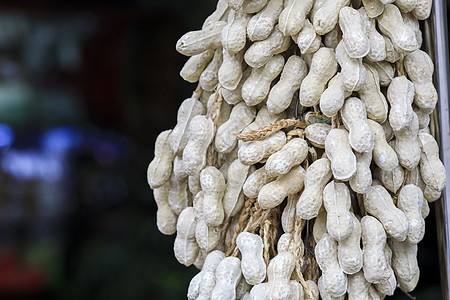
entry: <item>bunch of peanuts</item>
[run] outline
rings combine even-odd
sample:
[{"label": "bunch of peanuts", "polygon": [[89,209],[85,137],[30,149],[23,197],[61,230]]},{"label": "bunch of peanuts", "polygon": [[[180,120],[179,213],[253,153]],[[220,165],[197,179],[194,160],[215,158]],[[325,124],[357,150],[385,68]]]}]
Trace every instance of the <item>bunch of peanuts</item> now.
[{"label": "bunch of peanuts", "polygon": [[428,54],[421,50],[422,38],[419,21],[429,17],[432,4],[430,0],[219,0],[215,11],[205,20],[202,29],[186,33],[177,41],[176,50],[189,57],[180,74],[184,80],[199,84],[192,96],[181,103],[175,128],[160,133],[156,141],[154,158],[148,168],[148,180],[158,206],[157,227],[164,234],[176,234],[174,253],[178,261],[187,266],[194,265],[201,270],[192,280],[188,289],[187,299],[320,299],[382,299],[393,294],[397,287],[408,294],[416,287],[420,274],[417,259],[418,244],[424,236],[426,216],[430,213],[428,203],[439,199],[446,183],[446,171],[439,157],[439,146],[430,131],[430,116],[436,105],[438,96],[432,81],[434,66]]}]

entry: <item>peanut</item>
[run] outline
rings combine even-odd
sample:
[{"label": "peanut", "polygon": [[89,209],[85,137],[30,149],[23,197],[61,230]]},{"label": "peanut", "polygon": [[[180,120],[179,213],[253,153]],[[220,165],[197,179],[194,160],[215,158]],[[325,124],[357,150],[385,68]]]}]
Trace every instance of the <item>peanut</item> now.
[{"label": "peanut", "polygon": [[425,231],[425,222],[422,216],[422,208],[424,204],[424,200],[422,191],[416,186],[412,184],[408,184],[403,187],[400,191],[398,198],[397,206],[403,211],[408,219],[409,225],[406,241],[411,244],[418,244],[423,238]]},{"label": "peanut", "polygon": [[333,77],[337,70],[337,64],[335,58],[334,51],[329,48],[322,47],[314,54],[309,72],[307,76],[303,80],[300,87],[300,104],[307,107],[313,106],[319,104],[320,96],[323,92],[328,81]]},{"label": "peanut", "polygon": [[241,162],[246,165],[251,165],[259,162],[282,148],[286,143],[286,133],[280,131],[262,140],[254,141],[247,142],[243,143],[238,152],[238,156]]},{"label": "peanut", "polygon": [[172,211],[168,202],[168,189],[169,191],[168,182],[161,187],[154,189],[154,198],[158,208],[156,217],[158,230],[162,233],[166,235],[170,235],[176,232],[177,217]]},{"label": "peanut", "polygon": [[272,181],[276,179],[275,178],[268,175],[265,169],[265,165],[248,176],[243,186],[243,191],[246,196],[253,199],[257,198],[260,190],[263,186]]},{"label": "peanut", "polygon": [[414,97],[414,85],[404,76],[400,76],[393,79],[390,84],[387,91],[387,97],[391,107],[389,115],[389,122],[394,131],[400,131],[406,129],[411,123],[413,118],[414,112],[412,108],[412,104]]},{"label": "peanut", "polygon": [[327,230],[331,237],[333,237],[336,241],[340,242],[348,238],[352,232],[353,228],[353,224],[351,214],[349,210],[351,205],[350,192],[344,183],[337,183],[333,180],[324,187],[323,194],[323,203],[327,213]]},{"label": "peanut", "polygon": [[242,275],[241,270],[241,263],[239,259],[235,257],[226,257],[220,261],[215,271],[216,283],[214,288],[211,293],[210,299],[225,300],[230,300],[235,299],[236,295],[236,287],[240,280]]},{"label": "peanut", "polygon": [[433,84],[432,77],[434,69],[431,59],[428,54],[421,50],[417,50],[410,53],[405,56],[404,63],[405,69],[410,79],[414,85],[414,103],[421,109],[428,114],[432,112],[436,104],[438,96],[435,88]]},{"label": "peanut", "polygon": [[[280,79],[270,90],[267,101],[267,107],[271,115],[272,114],[279,114],[288,108],[293,98],[295,92],[298,91],[303,80],[307,73],[307,65],[301,57],[293,55],[287,61],[283,68]],[[258,88],[261,89],[261,83],[258,81]]]},{"label": "peanut", "polygon": [[342,119],[345,126],[349,131],[349,137],[348,135],[350,146],[357,152],[372,152],[374,145],[374,134],[371,128],[367,122],[366,111],[365,105],[362,101],[355,97],[351,97],[346,100],[341,112]]},{"label": "peanut", "polygon": [[226,102],[231,105],[235,105],[241,101],[243,100],[242,97],[242,86],[243,84],[251,74],[251,67],[248,67],[242,74],[241,78],[237,86],[232,90],[227,89],[224,87],[222,87],[221,94],[222,92],[222,96],[225,101]]},{"label": "peanut", "polygon": [[[340,40],[340,36],[338,39],[338,26],[335,26],[330,32],[326,33],[323,37],[323,42],[326,47],[331,48],[336,48]],[[320,2],[318,1],[316,1],[316,4]]]},{"label": "peanut", "polygon": [[419,141],[418,136],[419,127],[419,123],[417,115],[413,111],[413,119],[409,126],[402,131],[398,131],[394,130],[395,140],[395,145],[394,149],[396,150],[400,164],[407,169],[410,170],[414,168],[419,164],[420,160],[421,153]]},{"label": "peanut", "polygon": [[386,56],[385,60],[390,63],[394,63],[398,61],[401,57],[401,54],[397,50],[394,45],[390,38],[384,35],[383,34],[384,41],[385,39],[386,52]]},{"label": "peanut", "polygon": [[200,174],[200,180],[202,189],[204,193],[203,207],[203,211],[205,219],[206,224],[213,227],[218,226],[222,223],[224,216],[224,212],[222,204],[222,200],[225,190],[225,180],[219,170],[211,166],[207,166],[209,167],[204,168]]},{"label": "peanut", "polygon": [[173,161],[173,169],[172,171],[175,176],[178,179],[176,180],[182,181],[186,180],[189,175],[187,174],[185,164],[182,158],[183,157],[177,156],[176,155]]},{"label": "peanut", "polygon": [[402,13],[403,20],[405,24],[413,30],[416,36],[416,38],[419,48],[418,46],[419,50],[423,42],[422,33],[420,29],[419,20],[414,17],[412,13]]},{"label": "peanut", "polygon": [[320,8],[318,8],[313,15],[313,22],[314,28],[318,34],[323,35],[331,31],[336,25],[338,21],[339,13],[340,9],[350,4],[350,0],[332,0],[330,1],[324,1]]},{"label": "peanut", "polygon": [[246,232],[241,232],[237,238],[236,243],[242,255],[242,259],[241,264],[242,273],[245,279],[249,284],[254,285],[261,283],[265,279],[266,275],[266,265],[263,258],[263,251],[264,245],[261,237],[255,234],[250,233]]},{"label": "peanut", "polygon": [[326,291],[324,286],[323,283],[323,276],[320,276],[318,280],[318,287],[321,298],[321,299],[326,300],[344,300],[345,298],[345,294],[341,296],[337,297],[335,297],[331,295]]},{"label": "peanut", "polygon": [[325,148],[325,143],[326,137],[330,131],[331,130],[331,126],[327,124],[319,123],[314,123],[312,124],[307,126],[304,132],[305,136],[312,145],[319,148]]},{"label": "peanut", "polygon": [[262,187],[259,193],[258,198],[258,202],[262,209],[266,209],[275,207],[279,205],[283,201],[286,196],[292,195],[300,191],[303,187],[303,183],[305,174],[305,170],[300,166],[296,166],[291,169],[287,174],[279,176],[275,181],[269,183]]},{"label": "peanut", "polygon": [[418,270],[416,274],[413,278],[412,280],[408,281],[403,280],[399,278],[398,282],[399,284],[400,289],[405,292],[410,292],[416,288],[420,275],[420,270]]},{"label": "peanut", "polygon": [[428,18],[430,16],[432,4],[433,1],[431,0],[417,0],[417,4],[415,8],[412,11],[413,15],[419,20],[424,20]]},{"label": "peanut", "polygon": [[194,116],[204,114],[205,109],[201,102],[197,99],[193,98],[188,98],[182,102],[178,110],[177,117],[177,123],[170,135],[170,146],[173,152],[177,155],[181,154],[188,141],[188,134],[187,134],[189,123]]},{"label": "peanut", "polygon": [[279,54],[274,56],[262,67],[253,69],[251,74],[247,80],[244,83],[242,87],[242,97],[248,106],[253,106],[258,104],[264,100],[268,95],[270,91],[270,87],[272,82],[281,72],[283,68],[284,64],[284,60],[283,56]]},{"label": "peanut", "polygon": [[331,163],[331,168],[334,178],[338,180],[348,180],[356,174],[356,158],[349,144],[348,134],[346,130],[342,129],[332,129],[328,134],[325,143],[325,151]]},{"label": "peanut", "polygon": [[[365,3],[365,8],[361,8],[357,11],[359,12],[369,39],[370,49],[367,55],[367,59],[371,61],[383,61],[386,57],[386,48],[385,41],[382,35],[377,31],[375,22],[374,15],[379,15],[384,9],[384,5],[378,0],[367,0],[362,2]],[[369,2],[374,6],[368,6]]]},{"label": "peanut", "polygon": [[185,80],[191,83],[197,82],[199,79],[202,73],[210,62],[214,54],[214,50],[206,50],[206,51],[196,55],[190,57],[183,67],[180,72],[180,76]]},{"label": "peanut", "polygon": [[269,37],[277,21],[280,14],[283,9],[283,0],[272,0],[268,2],[266,7],[252,17],[249,21],[247,27],[247,34],[248,38],[252,41],[259,41],[264,40]]},{"label": "peanut", "polygon": [[294,167],[298,165],[303,162],[306,158],[308,154],[308,146],[305,140],[299,138],[295,138],[283,146],[281,150],[271,155],[268,159],[265,166],[266,167],[266,171],[270,177],[274,177],[286,174]]},{"label": "peanut", "polygon": [[243,11],[249,14],[252,13],[256,13],[258,12],[265,7],[268,1],[269,0],[245,0],[242,6]]},{"label": "peanut", "polygon": [[316,243],[321,239],[324,233],[327,233],[327,223],[326,225],[327,217],[327,213],[325,209],[321,209],[318,214],[315,220],[313,228],[313,233],[314,239]]},{"label": "peanut", "polygon": [[379,76],[379,82],[380,86],[389,86],[389,85],[391,81],[394,77],[394,69],[390,63],[386,61],[377,61],[377,62],[369,64],[370,67],[374,68],[377,72]]},{"label": "peanut", "polygon": [[[433,136],[427,133],[419,133],[418,136],[421,149],[420,168],[421,177],[428,188],[431,188],[439,192],[443,190],[446,184],[446,173],[445,168],[443,164],[439,158],[439,148]],[[425,187],[425,191],[427,190]]]},{"label": "peanut", "polygon": [[224,209],[225,217],[235,216],[241,209],[244,203],[244,195],[242,191],[242,188],[247,177],[249,172],[250,167],[242,164],[239,159],[235,159],[231,164],[228,170],[227,183],[223,200],[223,205]]},{"label": "peanut", "polygon": [[368,190],[372,183],[372,175],[370,167],[372,160],[372,152],[365,153],[355,153],[356,161],[357,171],[355,175],[349,181],[350,186],[353,191],[360,194],[365,194]]},{"label": "peanut", "polygon": [[249,107],[242,102],[241,102],[234,106],[231,112],[229,120],[220,126],[217,130],[215,141],[215,149],[220,153],[229,153],[236,147],[237,143],[236,135],[242,131],[246,126],[252,122],[255,116],[255,109]]},{"label": "peanut", "polygon": [[369,65],[364,64],[366,71],[366,75],[365,80],[361,87],[359,88],[358,92],[360,99],[365,103],[368,118],[381,123],[385,121],[387,117],[388,113],[388,106],[385,97],[380,90],[379,76],[377,71]]},{"label": "peanut", "polygon": [[292,36],[299,33],[299,32],[303,27],[305,23],[306,17],[314,4],[314,0],[290,0],[285,2],[285,8],[281,13],[279,17],[279,24],[280,30],[284,35],[288,36]]},{"label": "peanut", "polygon": [[363,21],[358,11],[350,7],[342,7],[339,12],[339,25],[342,31],[342,40],[346,50],[349,56],[353,58],[361,58],[365,56],[369,53],[370,48],[370,44],[365,28]]},{"label": "peanut", "polygon": [[147,177],[148,183],[152,189],[154,189],[163,186],[169,179],[172,173],[172,163],[174,158],[174,154],[170,147],[170,137],[173,130],[167,130],[160,133],[157,138],[155,144],[155,156],[151,163],[149,164],[147,172]]},{"label": "peanut", "polygon": [[342,74],[338,72],[329,82],[327,87],[322,94],[320,98],[320,108],[323,114],[328,117],[332,117],[336,115],[339,111],[344,103],[345,98],[352,94],[346,90],[343,83]]},{"label": "peanut", "polygon": [[317,216],[323,200],[323,191],[325,186],[331,178],[332,174],[330,161],[326,158],[321,158],[311,164],[306,171],[305,175],[304,184],[305,188],[300,197],[296,207],[297,214],[301,219],[309,220]]},{"label": "peanut", "polygon": [[383,186],[378,185],[370,187],[368,192],[364,196],[364,206],[366,211],[378,219],[382,224],[387,233],[396,240],[401,241],[405,241],[408,231],[409,225],[408,220],[404,212],[397,208],[394,204],[390,195]]},{"label": "peanut", "polygon": [[[187,298],[190,300],[204,299],[204,297],[209,297],[212,289],[207,288],[212,285],[213,288],[215,284],[215,271],[219,262],[225,258],[224,252],[216,250],[209,253],[206,257],[201,271],[195,276],[194,276],[189,285]],[[214,282],[211,282],[211,279],[214,280]]]},{"label": "peanut", "polygon": [[336,47],[336,59],[341,67],[341,73],[342,82],[346,90],[346,91],[350,92],[361,89],[362,85],[363,85],[367,75],[366,76],[367,71],[362,62],[362,58],[353,58],[349,56],[342,40]]},{"label": "peanut", "polygon": [[338,297],[344,295],[347,289],[347,277],[339,265],[337,254],[337,242],[327,233],[325,233],[315,247],[316,260],[319,266],[322,271],[322,283],[324,288],[327,293],[334,297]]},{"label": "peanut", "polygon": [[[390,266],[389,269],[390,276],[389,279],[380,282],[375,284],[374,285],[379,294],[392,296],[394,293],[397,285],[397,281],[394,272]],[[391,265],[392,259],[392,250],[390,249],[388,245],[385,246],[385,252],[384,250],[386,261],[388,262],[389,266]]]},{"label": "peanut", "polygon": [[227,0],[218,0],[216,7],[216,8],[213,13],[206,18],[202,26],[202,29],[210,26],[216,22],[223,19],[228,13],[229,11]]},{"label": "peanut", "polygon": [[369,299],[369,291],[371,284],[371,283],[366,280],[362,271],[360,271],[356,273],[348,276],[348,300],[356,300]]},{"label": "peanut", "polygon": [[386,140],[384,131],[382,126],[376,122],[368,119],[368,123],[374,133],[374,148],[372,153],[373,155],[373,160],[377,166],[386,171],[393,171],[398,165],[398,158],[396,153],[392,147],[388,144]]},{"label": "peanut", "polygon": [[254,68],[259,68],[263,66],[275,55],[284,52],[290,45],[291,41],[290,37],[285,37],[279,29],[277,24],[274,29],[268,38],[264,40],[255,42],[249,47],[245,53],[244,58],[245,62],[250,66]]},{"label": "peanut", "polygon": [[177,41],[176,46],[176,50],[180,53],[187,56],[192,56],[203,52],[210,49],[217,49],[221,47],[221,32],[223,28],[227,23],[223,21],[217,21],[200,30],[196,31],[192,31],[185,34]]},{"label": "peanut", "polygon": [[402,11],[400,12],[406,13],[411,11],[416,7],[418,0],[396,0],[395,3],[395,5]]},{"label": "peanut", "polygon": [[194,263],[197,257],[199,250],[198,246],[195,239],[195,233],[196,225],[195,212],[193,207],[186,207],[180,214],[178,218],[177,225],[177,235],[175,239],[174,246],[174,251],[176,259],[182,264],[188,266]]},{"label": "peanut", "polygon": [[379,178],[383,184],[384,187],[390,191],[395,194],[399,189],[402,185],[404,180],[404,171],[402,167],[398,166],[391,171],[385,171],[380,169],[379,176]]},{"label": "peanut", "polygon": [[[337,251],[339,264],[344,273],[349,274],[354,274],[360,271],[363,265],[363,253],[360,247],[361,239],[361,226],[360,222],[353,213],[349,213],[351,220],[351,232],[349,236],[345,239],[338,241]],[[350,286],[350,277],[349,278],[349,288]],[[342,224],[337,224],[340,226]]]},{"label": "peanut", "polygon": [[241,65],[243,58],[243,49],[240,53],[232,54],[225,49],[223,49],[222,62],[218,72],[218,79],[221,86],[226,89],[231,90],[236,89],[243,75],[242,65]]},{"label": "peanut", "polygon": [[186,173],[191,176],[199,173],[205,167],[206,163],[206,155],[207,150],[213,139],[214,135],[214,124],[211,119],[201,115],[196,115],[191,121],[189,125],[189,139],[187,144],[183,151],[183,160],[185,164]]},{"label": "peanut", "polygon": [[[378,26],[382,33],[389,37],[396,48],[403,52],[410,52],[416,50],[419,46],[417,42],[416,36],[413,30],[407,26],[405,24],[399,10],[395,5],[391,4],[387,4],[382,14],[378,18]],[[396,2],[398,6],[398,0]]]},{"label": "peanut", "polygon": [[361,220],[361,231],[363,247],[363,268],[364,276],[368,282],[374,283],[378,283],[389,279],[390,273],[390,268],[385,256],[386,234],[381,223],[378,220],[371,216],[364,216]]},{"label": "peanut", "polygon": [[316,34],[316,33],[313,26],[310,22],[309,20],[306,20],[305,24],[298,34],[298,35],[292,37],[297,44],[300,50],[301,54],[315,53],[320,47],[321,45],[321,36]]},{"label": "peanut", "polygon": [[295,258],[293,254],[289,252],[281,252],[272,259],[269,264],[267,271],[268,282],[267,291],[267,298],[275,300],[282,299],[290,299],[288,298],[292,293],[290,283],[290,278],[295,266]]},{"label": "peanut", "polygon": [[285,233],[280,236],[280,237],[277,244],[277,251],[278,253],[287,252],[294,253],[295,249],[295,245],[293,237],[294,236],[290,233]]},{"label": "peanut", "polygon": [[417,259],[417,244],[411,244],[405,241],[401,242],[394,239],[388,239],[388,244],[392,251],[392,267],[395,273],[398,280],[408,281],[412,280],[419,270]]},{"label": "peanut", "polygon": [[218,73],[219,69],[222,64],[223,60],[223,51],[219,49],[214,52],[214,55],[211,61],[206,67],[201,74],[199,78],[199,83],[203,90],[209,91],[213,91],[217,85],[219,81],[218,78]]},{"label": "peanut", "polygon": [[251,16],[241,10],[231,10],[228,16],[228,21],[227,25],[223,27],[221,34],[221,40],[223,48],[228,51],[232,55],[237,53],[242,50],[245,46],[246,42],[246,32],[247,24]]},{"label": "peanut", "polygon": [[287,233],[293,232],[295,226],[296,206],[298,199],[292,195],[288,197],[286,206],[283,210],[281,218],[281,224],[284,232]]}]

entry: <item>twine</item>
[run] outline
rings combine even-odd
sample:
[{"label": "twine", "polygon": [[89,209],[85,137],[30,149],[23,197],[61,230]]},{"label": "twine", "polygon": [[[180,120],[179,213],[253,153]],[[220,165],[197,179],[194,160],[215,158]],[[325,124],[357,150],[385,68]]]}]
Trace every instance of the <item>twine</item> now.
[{"label": "twine", "polygon": [[293,138],[298,137],[303,138],[304,136],[304,131],[302,129],[298,128],[292,130],[287,133],[287,140],[288,142],[292,140]]},{"label": "twine", "polygon": [[281,129],[293,126],[301,128],[306,128],[306,125],[299,120],[293,119],[284,119],[265,126],[256,130],[245,132],[239,133],[236,138],[245,142],[250,141],[261,140],[281,130]]},{"label": "twine", "polygon": [[236,247],[236,239],[240,232],[242,232],[245,227],[245,224],[249,218],[252,211],[251,209],[254,204],[256,200],[257,199],[246,199],[244,206],[239,216],[239,219],[236,226],[235,231],[232,238],[231,243],[227,249],[228,249],[226,252],[226,256],[237,256],[237,253],[236,255],[232,255]]},{"label": "twine", "polygon": [[200,99],[200,98],[202,94],[203,90],[200,85],[201,84],[198,84],[191,97],[191,98]]},{"label": "twine", "polygon": [[[213,121],[214,127],[215,128],[217,128],[218,122],[220,116],[220,112],[223,100],[222,94],[221,92],[222,88],[219,84],[215,93],[216,96],[213,103],[210,106],[207,112],[206,117],[211,119]],[[211,143],[208,148],[207,151],[206,160],[206,164],[207,166],[211,166],[215,165],[216,161],[217,161],[213,143]]]}]

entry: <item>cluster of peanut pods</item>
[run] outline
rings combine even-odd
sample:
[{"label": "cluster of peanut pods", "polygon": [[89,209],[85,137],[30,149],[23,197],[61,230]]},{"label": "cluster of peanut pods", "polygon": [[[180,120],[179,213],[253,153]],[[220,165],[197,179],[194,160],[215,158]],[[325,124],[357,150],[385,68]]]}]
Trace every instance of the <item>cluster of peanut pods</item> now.
[{"label": "cluster of peanut pods", "polygon": [[[175,47],[183,55],[190,56],[180,73],[186,81],[200,83],[192,97],[181,102],[175,127],[160,134],[156,140],[155,157],[148,167],[148,181],[158,206],[157,225],[162,234],[176,234],[174,253],[178,261],[187,266],[193,264],[202,270],[191,280],[187,299],[320,299],[381,299],[393,294],[397,287],[406,292],[412,291],[419,280],[417,246],[424,236],[425,218],[429,212],[428,203],[439,199],[446,183],[445,169],[439,158],[438,144],[430,132],[430,116],[437,103],[437,93],[432,82],[434,67],[429,55],[420,49],[422,42],[419,20],[429,18],[432,0],[219,0],[215,11],[205,20],[202,29],[184,34]],[[293,272],[299,258],[291,246],[293,240],[303,242],[295,228],[300,220],[311,222],[314,261],[320,268],[320,277],[301,280]],[[257,231],[246,232],[238,221],[248,202],[253,199],[256,210],[280,210],[278,224],[270,224],[280,228],[269,246]],[[295,116],[299,118],[304,126],[284,128],[257,137],[258,129]],[[255,138],[245,141],[236,138],[241,133],[255,134]],[[227,247],[234,242],[238,250],[226,257]],[[271,246],[277,249],[265,260],[262,253]]]}]

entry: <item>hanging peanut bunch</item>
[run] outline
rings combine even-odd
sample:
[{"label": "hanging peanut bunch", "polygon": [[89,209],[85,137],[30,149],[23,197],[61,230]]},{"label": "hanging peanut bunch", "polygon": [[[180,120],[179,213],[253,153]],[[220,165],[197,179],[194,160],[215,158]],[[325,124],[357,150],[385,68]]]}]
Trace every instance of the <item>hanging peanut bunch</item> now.
[{"label": "hanging peanut bunch", "polygon": [[419,279],[417,248],[425,233],[425,218],[429,212],[428,203],[439,199],[446,182],[445,168],[439,158],[438,144],[430,133],[430,116],[436,105],[438,96],[432,82],[434,67],[429,55],[420,49],[422,42],[419,21],[430,17],[431,0],[253,0],[219,0],[216,9],[205,21],[201,29],[187,33],[178,40],[176,50],[189,57],[180,74],[186,81],[199,84],[191,97],[181,102],[175,127],[160,134],[156,140],[155,157],[148,167],[148,181],[158,206],[157,225],[162,234],[176,234],[174,253],[178,261],[186,266],[193,265],[202,270],[191,280],[187,295],[189,299],[320,299],[373,299],[380,299],[393,294],[397,286],[405,292],[413,291]]}]

